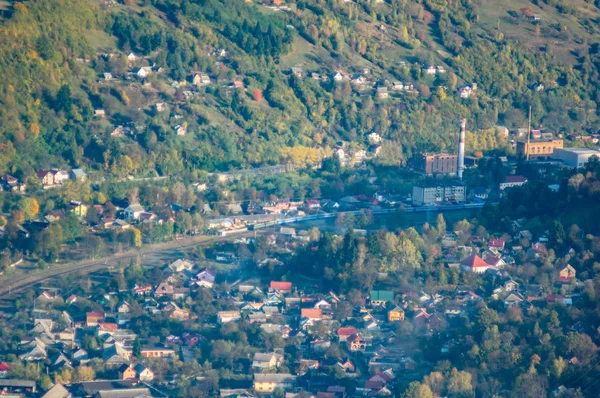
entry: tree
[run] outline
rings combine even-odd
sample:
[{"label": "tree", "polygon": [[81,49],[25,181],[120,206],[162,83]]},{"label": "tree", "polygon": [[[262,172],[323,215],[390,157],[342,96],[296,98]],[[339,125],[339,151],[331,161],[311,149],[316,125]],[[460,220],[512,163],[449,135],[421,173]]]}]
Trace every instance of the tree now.
[{"label": "tree", "polygon": [[132,355],[136,358],[140,359],[142,355],[141,348],[141,343],[139,339],[140,338],[136,338],[133,343],[132,348]]},{"label": "tree", "polygon": [[39,212],[39,205],[36,199],[28,197],[23,197],[20,203],[20,210],[22,210],[29,219],[34,218]]},{"label": "tree", "polygon": [[253,99],[257,102],[258,102],[262,101],[263,97],[262,92],[259,88],[255,88],[253,92]]},{"label": "tree", "polygon": [[452,371],[448,384],[448,394],[454,394],[459,395],[468,393],[473,390],[472,381],[472,375],[465,371],[458,371],[455,367]]},{"label": "tree", "polygon": [[437,214],[436,223],[436,227],[438,236],[444,236],[446,232],[446,223],[442,213]]},{"label": "tree", "polygon": [[93,368],[88,366],[80,366],[76,368],[75,372],[74,379],[78,381],[89,381],[94,380],[96,376]]},{"label": "tree", "polygon": [[141,248],[142,246],[142,235],[141,231],[137,228],[132,228],[133,234],[133,245],[137,248]]},{"label": "tree", "polygon": [[433,393],[430,388],[427,384],[422,384],[418,382],[411,382],[406,391],[402,395],[403,398],[432,398],[434,397]]}]

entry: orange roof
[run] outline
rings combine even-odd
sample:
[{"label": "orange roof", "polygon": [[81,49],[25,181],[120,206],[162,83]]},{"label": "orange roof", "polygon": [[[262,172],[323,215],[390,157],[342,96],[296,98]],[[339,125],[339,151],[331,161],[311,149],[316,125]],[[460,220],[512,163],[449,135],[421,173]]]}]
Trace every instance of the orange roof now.
[{"label": "orange roof", "polygon": [[461,265],[471,268],[481,268],[483,267],[488,268],[489,266],[482,258],[475,254],[472,255],[464,259],[461,263]]},{"label": "orange roof", "polygon": [[86,314],[86,318],[89,319],[91,318],[96,319],[104,319],[104,315],[105,316],[104,312],[87,312]]},{"label": "orange roof", "polygon": [[306,308],[301,310],[301,317],[304,318],[317,319],[321,319],[323,315],[321,309],[317,308]]},{"label": "orange roof", "polygon": [[115,323],[100,323],[98,324],[100,329],[108,331],[113,331],[118,330],[118,325]]},{"label": "orange roof", "polygon": [[270,288],[278,290],[286,290],[288,291],[292,289],[292,283],[290,282],[283,282],[271,281],[270,286]]},{"label": "orange roof", "polygon": [[337,332],[338,336],[351,336],[355,334],[358,334],[358,331],[353,327],[340,327]]}]

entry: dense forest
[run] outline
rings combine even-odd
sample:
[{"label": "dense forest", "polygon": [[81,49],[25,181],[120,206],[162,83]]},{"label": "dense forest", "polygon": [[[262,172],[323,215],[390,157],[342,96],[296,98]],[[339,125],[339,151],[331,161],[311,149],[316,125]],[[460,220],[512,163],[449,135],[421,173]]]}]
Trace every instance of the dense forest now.
[{"label": "dense forest", "polygon": [[[590,2],[524,2],[521,10],[502,5],[491,11],[489,1],[394,0],[388,3],[299,1],[277,11],[264,5],[227,0],[94,2],[90,0],[34,1],[15,3],[3,13],[0,32],[0,118],[2,126],[0,170],[29,181],[39,169],[55,167],[82,167],[109,177],[177,174],[195,180],[200,170],[212,171],[293,161],[300,164],[327,155],[317,148],[330,148],[341,142],[364,147],[366,133],[378,132],[386,141],[378,161],[389,164],[403,162],[416,150],[454,150],[458,115],[468,117],[472,138],[467,146],[469,151],[492,149],[510,150],[509,144],[492,132],[478,139],[478,131],[492,131],[493,126],[524,127],[527,107],[532,106],[534,124],[558,133],[597,132],[598,47],[594,18],[600,11]],[[387,86],[394,80],[415,87],[381,99],[373,88]],[[336,71],[366,75],[367,86],[331,78]],[[477,94],[463,100],[457,94],[458,86],[477,83]],[[200,86],[192,81],[197,73],[206,73],[211,82]],[[427,74],[424,65],[441,65],[447,73]],[[184,126],[188,134],[183,138],[175,133],[176,126]],[[527,16],[538,11],[544,18],[534,22]],[[291,67],[302,67],[303,73],[291,74]],[[166,104],[166,110],[158,111],[156,104]],[[139,68],[150,74],[140,79]],[[318,81],[311,73],[327,77]],[[127,134],[114,134],[116,127]]]}]

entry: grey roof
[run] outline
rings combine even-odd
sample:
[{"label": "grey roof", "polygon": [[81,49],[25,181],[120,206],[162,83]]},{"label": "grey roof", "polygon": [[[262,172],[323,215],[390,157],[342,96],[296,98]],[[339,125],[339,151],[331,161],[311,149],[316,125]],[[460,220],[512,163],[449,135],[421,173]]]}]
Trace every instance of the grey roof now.
[{"label": "grey roof", "polygon": [[287,383],[291,384],[295,382],[296,376],[289,374],[285,374],[263,373],[255,373],[254,378],[256,382],[279,383]]},{"label": "grey roof", "polygon": [[130,389],[134,386],[134,382],[131,380],[98,380],[94,381],[90,381],[84,382],[79,383],[79,386],[82,391],[89,395],[97,394],[100,391],[110,391],[120,389]]},{"label": "grey roof", "polygon": [[1,380],[0,381],[0,387],[12,387],[31,388],[35,388],[36,384],[36,381],[17,379],[3,379]]},{"label": "grey roof", "polygon": [[72,172],[74,176],[78,178],[82,177],[86,177],[87,175],[84,170],[80,168],[75,168],[77,169],[72,169]]},{"label": "grey roof", "polygon": [[71,396],[71,393],[64,387],[60,384],[56,384],[41,397],[43,398],[66,398]]},{"label": "grey roof", "polygon": [[152,397],[149,388],[135,388],[133,389],[111,390],[104,390],[98,391],[98,397],[103,398],[148,398]]}]

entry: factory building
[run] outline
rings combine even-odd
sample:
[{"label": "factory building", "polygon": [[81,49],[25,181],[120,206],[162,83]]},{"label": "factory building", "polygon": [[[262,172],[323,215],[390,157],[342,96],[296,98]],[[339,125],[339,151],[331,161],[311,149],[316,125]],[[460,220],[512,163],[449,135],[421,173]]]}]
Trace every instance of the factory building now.
[{"label": "factory building", "polygon": [[551,157],[557,160],[561,160],[563,163],[572,168],[580,168],[584,167],[591,157],[594,156],[598,157],[600,160],[600,151],[592,149],[586,148],[562,148],[558,149],[555,149]]},{"label": "factory building", "polygon": [[551,157],[555,150],[558,149],[563,148],[563,139],[541,139],[537,140],[531,140],[530,142],[524,141],[517,141],[517,152],[518,156],[525,158],[544,158]]},{"label": "factory building", "polygon": [[415,171],[429,176],[438,175],[455,175],[457,172],[457,155],[445,154],[438,154],[418,153],[413,156],[413,164]]},{"label": "factory building", "polygon": [[466,194],[466,186],[462,183],[457,181],[455,182],[435,182],[429,183],[425,182],[416,184],[413,188],[412,200],[414,205],[419,206],[428,206],[445,203],[461,203],[465,202]]}]

